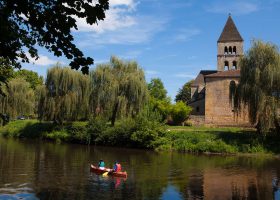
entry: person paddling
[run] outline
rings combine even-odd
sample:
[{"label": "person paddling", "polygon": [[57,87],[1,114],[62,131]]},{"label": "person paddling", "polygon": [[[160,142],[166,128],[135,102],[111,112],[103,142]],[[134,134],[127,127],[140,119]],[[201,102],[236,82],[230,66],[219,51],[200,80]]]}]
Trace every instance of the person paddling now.
[{"label": "person paddling", "polygon": [[105,162],[101,159],[100,161],[99,159],[98,168],[104,170],[105,168]]},{"label": "person paddling", "polygon": [[120,162],[119,164],[117,160],[114,165],[113,170],[115,172],[121,172],[122,168],[121,170],[121,165]]}]

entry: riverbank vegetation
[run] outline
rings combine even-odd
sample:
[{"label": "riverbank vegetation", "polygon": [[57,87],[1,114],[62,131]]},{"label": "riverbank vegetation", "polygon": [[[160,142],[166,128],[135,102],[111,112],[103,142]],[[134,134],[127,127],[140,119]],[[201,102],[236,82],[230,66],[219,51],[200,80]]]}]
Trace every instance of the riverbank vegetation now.
[{"label": "riverbank vegetation", "polygon": [[99,118],[92,119],[88,122],[78,122],[66,123],[63,125],[56,125],[51,122],[40,122],[36,120],[19,120],[11,122],[7,125],[0,128],[2,135],[6,137],[23,138],[34,138],[59,142],[67,142],[96,145],[114,146],[151,149],[163,151],[176,151],[194,153],[217,153],[230,154],[243,153],[280,154],[279,143],[280,139],[278,134],[272,134],[265,136],[256,133],[255,129],[248,129],[234,128],[230,127],[226,128],[196,127],[168,126],[164,126],[151,119],[158,116],[153,116],[145,117],[147,113],[143,113],[135,119],[124,119],[116,123],[114,127],[109,124],[106,120]]}]

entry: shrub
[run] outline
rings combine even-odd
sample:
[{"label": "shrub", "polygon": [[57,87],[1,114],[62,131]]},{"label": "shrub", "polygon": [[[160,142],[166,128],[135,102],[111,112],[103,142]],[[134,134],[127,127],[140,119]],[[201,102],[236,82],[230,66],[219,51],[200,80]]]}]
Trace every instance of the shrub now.
[{"label": "shrub", "polygon": [[174,124],[177,125],[181,124],[188,118],[190,114],[192,109],[184,103],[181,101],[177,101],[175,105],[172,105],[170,113]]}]

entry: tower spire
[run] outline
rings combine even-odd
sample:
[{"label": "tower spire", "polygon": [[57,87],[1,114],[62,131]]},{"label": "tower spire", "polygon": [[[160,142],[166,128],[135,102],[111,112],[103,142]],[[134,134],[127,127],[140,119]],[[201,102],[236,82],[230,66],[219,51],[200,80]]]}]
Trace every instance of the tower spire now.
[{"label": "tower spire", "polygon": [[243,39],[240,34],[231,16],[231,14],[230,12],[226,23],[220,36],[218,40],[218,42],[224,42],[239,41],[243,41]]}]

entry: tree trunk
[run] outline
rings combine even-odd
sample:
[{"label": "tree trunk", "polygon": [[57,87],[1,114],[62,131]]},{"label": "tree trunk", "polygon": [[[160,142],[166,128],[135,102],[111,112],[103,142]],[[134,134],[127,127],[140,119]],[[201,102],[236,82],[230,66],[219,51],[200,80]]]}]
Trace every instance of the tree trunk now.
[{"label": "tree trunk", "polygon": [[111,125],[114,126],[115,125],[115,121],[117,116],[118,106],[119,103],[117,102],[114,107],[113,110],[112,116],[111,119]]}]

